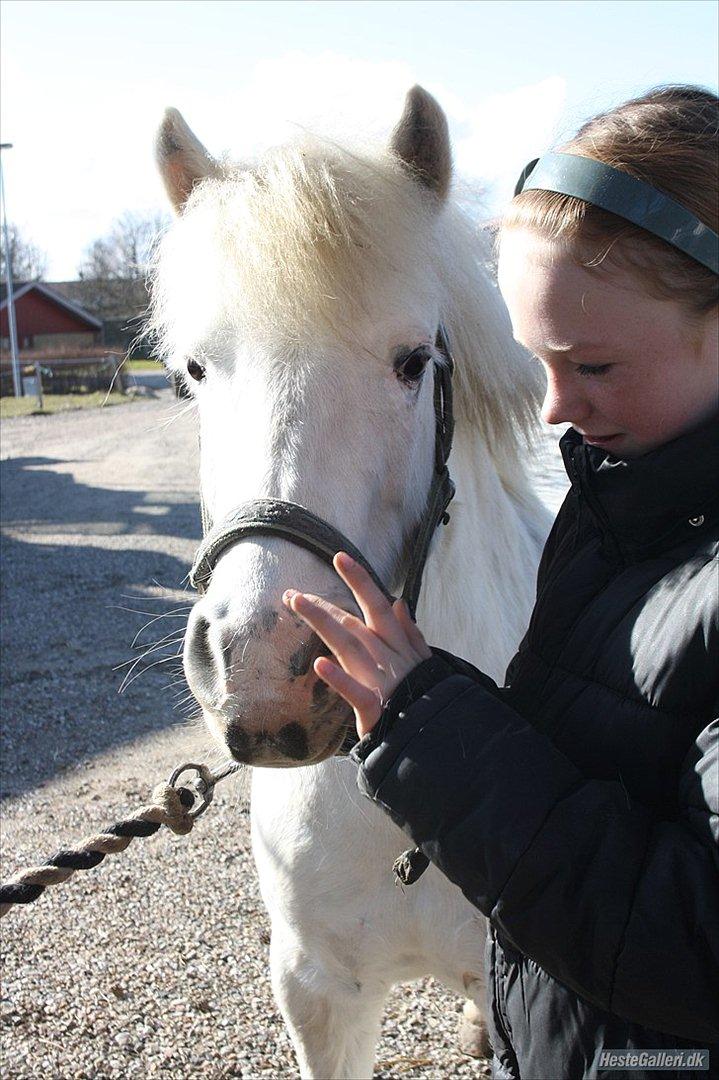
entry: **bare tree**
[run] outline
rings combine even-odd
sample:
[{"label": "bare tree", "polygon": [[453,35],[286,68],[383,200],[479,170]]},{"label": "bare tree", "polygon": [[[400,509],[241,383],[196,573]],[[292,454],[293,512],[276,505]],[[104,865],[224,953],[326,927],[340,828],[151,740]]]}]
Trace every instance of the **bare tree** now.
[{"label": "bare tree", "polygon": [[78,270],[81,279],[128,280],[139,280],[144,277],[153,243],[166,224],[167,216],[160,213],[147,215],[126,211],[114,223],[109,233],[104,237],[94,240],[88,247],[83,261]]},{"label": "bare tree", "polygon": [[[8,223],[8,242],[10,266],[14,283],[27,281],[42,280],[47,272],[47,254],[30,241],[23,237],[19,227],[12,223]],[[4,239],[0,248],[0,278],[5,281],[7,274],[7,265]]]},{"label": "bare tree", "polygon": [[126,210],[115,222],[107,235],[96,239],[87,247],[83,261],[77,269],[80,280],[87,283],[84,293],[90,306],[99,313],[116,313],[124,307],[129,311],[137,307],[138,296],[142,295],[142,290],[153,244],[166,225],[168,217],[161,213],[146,215]]}]

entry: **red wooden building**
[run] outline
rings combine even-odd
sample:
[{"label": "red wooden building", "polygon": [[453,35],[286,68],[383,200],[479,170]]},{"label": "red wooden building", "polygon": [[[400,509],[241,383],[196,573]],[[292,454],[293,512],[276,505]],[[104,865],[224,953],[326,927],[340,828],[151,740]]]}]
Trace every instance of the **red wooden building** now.
[{"label": "red wooden building", "polygon": [[[103,323],[88,311],[42,282],[19,283],[13,290],[17,331],[18,347],[20,351],[57,349],[65,352],[69,349],[84,349],[100,343]],[[7,290],[3,285],[0,307],[0,336],[3,354],[9,350],[9,328]]]}]

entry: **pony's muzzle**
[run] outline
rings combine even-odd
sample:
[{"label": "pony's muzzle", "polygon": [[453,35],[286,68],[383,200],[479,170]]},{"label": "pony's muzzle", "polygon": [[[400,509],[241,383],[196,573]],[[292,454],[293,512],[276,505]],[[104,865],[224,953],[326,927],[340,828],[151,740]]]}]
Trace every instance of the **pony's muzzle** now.
[{"label": "pony's muzzle", "polygon": [[329,652],[321,640],[297,619],[289,623],[276,609],[256,610],[249,621],[240,622],[228,616],[226,608],[215,610],[206,596],[191,611],[185,639],[184,668],[188,684],[203,711],[208,727],[237,760],[247,764],[290,767],[318,761],[336,751],[352,713],[348,706],[321,681],[313,670],[314,659]]}]

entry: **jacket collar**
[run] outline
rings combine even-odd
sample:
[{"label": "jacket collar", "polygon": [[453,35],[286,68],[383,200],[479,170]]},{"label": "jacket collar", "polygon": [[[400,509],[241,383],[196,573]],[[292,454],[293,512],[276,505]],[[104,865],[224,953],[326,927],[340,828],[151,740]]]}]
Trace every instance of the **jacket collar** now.
[{"label": "jacket collar", "polygon": [[700,426],[644,455],[631,459],[620,459],[599,448],[585,445],[581,435],[571,427],[561,438],[560,447],[566,469],[573,486],[580,490],[601,531],[612,536],[624,553],[630,555],[649,548],[659,548],[676,539],[683,529],[686,535],[706,535],[706,527],[719,516],[719,412]]}]

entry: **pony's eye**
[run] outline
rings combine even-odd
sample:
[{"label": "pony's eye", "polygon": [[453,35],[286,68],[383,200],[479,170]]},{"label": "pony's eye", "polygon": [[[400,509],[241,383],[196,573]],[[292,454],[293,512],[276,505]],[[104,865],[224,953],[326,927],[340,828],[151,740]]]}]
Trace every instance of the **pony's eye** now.
[{"label": "pony's eye", "polygon": [[189,375],[198,382],[204,380],[206,372],[204,368],[194,359],[190,359],[187,363],[187,370]]},{"label": "pony's eye", "polygon": [[395,373],[400,380],[410,386],[416,385],[420,379],[431,356],[430,348],[426,345],[422,345],[409,352],[403,351],[397,357],[394,364]]}]

